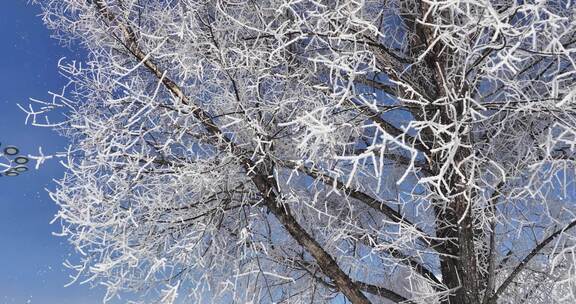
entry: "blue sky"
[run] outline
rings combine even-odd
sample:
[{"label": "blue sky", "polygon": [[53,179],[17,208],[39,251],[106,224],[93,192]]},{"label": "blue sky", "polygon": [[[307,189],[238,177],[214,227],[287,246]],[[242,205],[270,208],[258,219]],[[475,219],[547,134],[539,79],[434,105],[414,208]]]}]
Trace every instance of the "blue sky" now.
[{"label": "blue sky", "polygon": [[[37,171],[33,170],[19,177],[0,177],[0,303],[82,304],[101,303],[102,291],[91,289],[86,286],[63,287],[68,281],[69,272],[62,266],[62,262],[73,252],[64,238],[52,236],[51,232],[57,232],[59,228],[57,224],[49,224],[57,209],[46,193],[45,188],[54,188],[52,180],[63,175],[63,168],[55,161],[51,161]],[[8,144],[19,146],[23,154],[37,154],[39,145],[43,147],[44,152],[51,153],[63,150],[67,142],[51,130],[24,125],[25,114],[17,107],[17,103],[26,105],[29,97],[40,99],[49,99],[48,91],[59,91],[65,81],[58,74],[56,67],[58,59],[62,57],[81,58],[80,53],[59,46],[57,42],[49,37],[51,33],[45,29],[39,17],[39,8],[26,4],[26,0],[9,0],[3,2],[0,11],[0,35],[3,39],[0,48],[0,141],[4,147]]]}]

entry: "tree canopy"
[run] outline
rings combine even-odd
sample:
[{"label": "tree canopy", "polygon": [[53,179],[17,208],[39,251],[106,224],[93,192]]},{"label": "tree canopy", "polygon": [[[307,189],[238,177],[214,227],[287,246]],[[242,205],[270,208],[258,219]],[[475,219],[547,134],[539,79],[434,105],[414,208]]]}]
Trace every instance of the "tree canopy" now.
[{"label": "tree canopy", "polygon": [[570,1],[446,0],[265,0],[47,0],[40,2],[45,23],[63,43],[78,43],[89,52],[84,62],[62,60],[59,65],[69,84],[49,102],[33,102],[28,114],[32,123],[54,128],[71,139],[65,163],[67,172],[50,194],[60,208],[55,220],[62,224],[62,233],[78,251],[77,261],[66,262],[79,280],[103,284],[108,290],[105,301],[125,291],[149,292],[165,303],[295,303],[436,303],[467,304],[523,303],[575,303],[576,294],[576,188],[574,184],[576,148],[576,6]]}]

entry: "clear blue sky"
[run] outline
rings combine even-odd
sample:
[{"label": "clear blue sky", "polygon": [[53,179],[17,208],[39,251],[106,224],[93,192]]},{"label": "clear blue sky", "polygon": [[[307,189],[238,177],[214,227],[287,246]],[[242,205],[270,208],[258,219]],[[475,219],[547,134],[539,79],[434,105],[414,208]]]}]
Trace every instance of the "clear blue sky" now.
[{"label": "clear blue sky", "polygon": [[[76,285],[66,288],[62,286],[68,282],[69,272],[62,266],[62,262],[72,251],[65,239],[50,235],[59,229],[57,224],[49,224],[57,209],[46,193],[45,188],[54,188],[50,180],[61,177],[64,169],[55,161],[50,161],[38,171],[33,170],[19,177],[13,178],[4,176],[0,177],[0,303],[80,304],[101,303],[102,291]],[[67,142],[50,130],[24,125],[25,116],[15,104],[26,104],[29,97],[44,99],[49,97],[48,91],[59,91],[64,81],[57,73],[56,64],[59,58],[65,56],[69,58],[81,58],[81,54],[59,46],[42,24],[38,8],[27,4],[25,0],[8,0],[2,2],[0,13],[0,89],[0,141],[2,145],[11,144],[19,146],[24,154],[36,154],[40,145],[45,152],[51,153],[63,150]]]}]

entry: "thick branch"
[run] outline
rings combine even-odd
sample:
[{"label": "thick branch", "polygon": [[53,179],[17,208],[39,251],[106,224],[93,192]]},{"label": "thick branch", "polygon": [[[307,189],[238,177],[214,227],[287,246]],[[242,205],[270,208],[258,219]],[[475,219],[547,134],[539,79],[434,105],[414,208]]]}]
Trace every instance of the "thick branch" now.
[{"label": "thick branch", "polygon": [[254,175],[252,179],[259,190],[263,195],[269,209],[275,216],[294,239],[313,256],[325,275],[331,278],[340,291],[353,303],[357,303],[366,304],[370,302],[355,285],[349,276],[340,268],[336,262],[322,247],[317,241],[300,226],[292,215],[288,206],[278,203],[277,198],[270,185],[266,177],[259,175]]}]

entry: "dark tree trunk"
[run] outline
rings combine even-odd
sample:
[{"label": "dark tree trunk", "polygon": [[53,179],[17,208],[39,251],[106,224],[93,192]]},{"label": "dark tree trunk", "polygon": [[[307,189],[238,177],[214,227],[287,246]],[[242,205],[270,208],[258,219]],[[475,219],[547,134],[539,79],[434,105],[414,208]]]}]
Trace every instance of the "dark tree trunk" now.
[{"label": "dark tree trunk", "polygon": [[[477,266],[477,258],[474,241],[475,233],[473,222],[472,205],[474,201],[474,192],[467,188],[467,179],[471,174],[465,170],[474,170],[464,163],[466,158],[472,153],[469,148],[460,148],[453,161],[456,167],[450,168],[445,179],[449,181],[445,192],[452,200],[448,202],[442,202],[436,207],[437,217],[438,236],[446,239],[445,244],[446,251],[454,257],[446,257],[441,259],[441,270],[444,282],[448,288],[454,291],[445,302],[451,304],[480,304],[481,281]],[[464,135],[462,141],[467,142],[468,138]],[[456,169],[460,171],[462,175],[456,173]]]},{"label": "dark tree trunk", "polygon": [[444,303],[455,304],[480,304],[479,292],[480,288],[477,266],[477,259],[474,247],[474,232],[472,226],[472,218],[470,214],[466,214],[466,207],[467,203],[463,200],[457,200],[451,204],[454,210],[441,211],[439,219],[445,222],[437,223],[445,227],[438,230],[438,236],[443,238],[450,239],[445,245],[446,251],[455,257],[443,257],[440,263],[443,281],[449,289],[456,290]]}]

